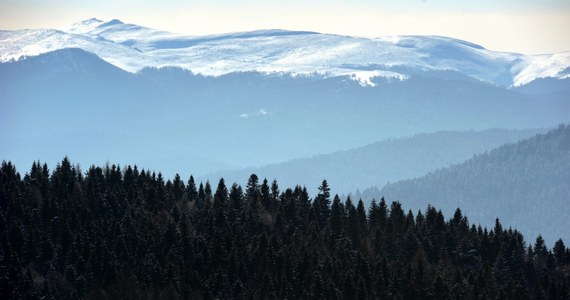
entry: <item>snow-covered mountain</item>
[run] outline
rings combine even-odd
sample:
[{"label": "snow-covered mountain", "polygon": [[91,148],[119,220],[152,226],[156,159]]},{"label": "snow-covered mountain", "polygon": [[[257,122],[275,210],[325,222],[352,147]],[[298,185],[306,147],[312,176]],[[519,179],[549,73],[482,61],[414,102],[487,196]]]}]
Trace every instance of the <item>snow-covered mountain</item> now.
[{"label": "snow-covered mountain", "polygon": [[373,78],[380,77],[404,80],[415,74],[434,71],[456,71],[473,78],[503,87],[520,86],[541,78],[555,78],[562,79],[570,77],[570,52],[540,55],[528,55],[513,53],[495,52],[465,41],[440,36],[394,36],[375,38],[353,37],[302,31],[269,30],[202,36],[189,36],[156,30],[115,20],[106,22],[96,19],[88,19],[61,30],[50,29],[30,30],[0,31],[0,62],[14,61],[56,50],[68,48],[79,48],[95,54],[104,60],[124,70],[135,73],[146,67],[160,67],[173,66],[183,68],[202,75],[217,76],[235,72],[253,71],[265,73],[285,73],[295,75],[321,74],[328,77],[348,76],[364,85],[374,85]]},{"label": "snow-covered mountain", "polygon": [[[568,77],[568,53],[540,56],[493,52],[467,42],[444,37],[408,36],[371,39],[299,31],[267,30],[195,37],[155,30],[114,20],[107,22],[90,19],[63,29],[0,31],[0,156],[28,166],[33,159],[42,158],[54,163],[67,154],[74,155],[77,161],[103,162],[107,159],[156,166],[169,173],[190,171],[197,175],[228,169],[267,165],[304,157],[354,148],[388,138],[445,130],[482,130],[490,128],[542,128],[568,121],[570,109],[570,78],[558,79]],[[511,87],[522,82],[531,82],[520,87]],[[138,149],[134,158],[133,145]]]}]

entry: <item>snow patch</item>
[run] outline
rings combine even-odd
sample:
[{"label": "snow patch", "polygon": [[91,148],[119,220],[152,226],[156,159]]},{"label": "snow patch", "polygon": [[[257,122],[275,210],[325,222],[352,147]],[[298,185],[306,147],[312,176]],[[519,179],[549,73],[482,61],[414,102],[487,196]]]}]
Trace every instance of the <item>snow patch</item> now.
[{"label": "snow patch", "polygon": [[76,23],[75,23],[68,27],[64,29],[63,30],[70,33],[80,34],[84,34],[89,32],[104,23],[105,22],[96,18],[92,18],[87,20],[86,20]]},{"label": "snow patch", "polygon": [[371,71],[360,71],[349,74],[350,78],[358,82],[361,86],[366,87],[374,87],[377,85],[371,79],[381,77],[383,78],[396,79],[400,81],[407,80],[409,76],[394,72],[388,71],[375,70]]},{"label": "snow patch", "polygon": [[570,66],[570,51],[551,55],[542,55],[532,56],[528,58],[528,62],[514,78],[513,86],[520,86],[529,83],[534,80],[540,78],[553,77],[563,79],[568,78],[569,74],[563,74],[563,71],[567,70]]}]

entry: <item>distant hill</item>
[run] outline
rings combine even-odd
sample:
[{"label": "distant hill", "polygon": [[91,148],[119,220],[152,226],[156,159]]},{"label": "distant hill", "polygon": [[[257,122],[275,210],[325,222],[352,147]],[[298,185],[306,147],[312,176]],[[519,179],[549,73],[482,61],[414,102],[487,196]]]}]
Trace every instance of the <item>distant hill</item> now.
[{"label": "distant hill", "polygon": [[255,173],[261,178],[276,179],[286,185],[293,185],[299,182],[305,183],[310,190],[315,191],[325,177],[335,188],[334,192],[345,193],[371,186],[382,186],[389,181],[395,181],[420,176],[430,171],[462,162],[470,158],[475,154],[490,150],[506,143],[514,142],[547,130],[534,129],[530,130],[515,130],[491,129],[482,131],[445,131],[427,134],[420,134],[405,138],[386,140],[344,151],[298,159],[276,164],[272,164],[258,168],[249,168],[238,170],[226,170],[203,176],[204,180],[214,181],[218,178],[223,177],[229,182],[239,182],[244,184],[250,174]]},{"label": "distant hill", "polygon": [[503,146],[484,154],[478,155],[462,164],[436,171],[415,179],[406,180],[386,185],[380,193],[390,199],[405,201],[411,207],[424,209],[429,204],[439,207],[447,214],[458,207],[470,212],[471,221],[492,224],[497,216],[505,226],[512,225],[526,233],[526,241],[532,241],[538,234],[542,234],[549,243],[561,238],[568,240],[570,236],[570,126],[561,126],[556,129],[517,143]]}]

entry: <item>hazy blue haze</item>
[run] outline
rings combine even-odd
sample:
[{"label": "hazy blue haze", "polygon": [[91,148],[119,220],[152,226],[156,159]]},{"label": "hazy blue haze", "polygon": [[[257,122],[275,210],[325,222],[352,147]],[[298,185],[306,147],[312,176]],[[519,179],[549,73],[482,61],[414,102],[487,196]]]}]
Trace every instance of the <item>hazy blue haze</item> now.
[{"label": "hazy blue haze", "polygon": [[[428,134],[421,134],[405,138],[385,140],[361,147],[329,154],[317,155],[276,164],[272,164],[258,168],[248,168],[240,170],[226,170],[203,176],[201,180],[213,182],[222,177],[228,182],[237,182],[245,186],[250,174],[256,174],[261,178],[266,178],[270,181],[276,179],[282,186],[294,186],[300,183],[306,185],[311,194],[316,194],[323,179],[327,180],[331,186],[332,193],[345,194],[372,186],[382,187],[385,183],[421,176],[428,172],[462,162],[476,155],[505,144],[517,141],[545,131],[544,129],[528,130],[509,130],[493,129],[478,132],[472,131],[447,131]],[[365,199],[367,208],[371,199]]]},{"label": "hazy blue haze", "polygon": [[2,125],[1,156],[20,165],[30,165],[32,160],[39,159],[54,164],[66,155],[83,165],[100,164],[107,160],[119,164],[137,163],[143,167],[160,170],[170,177],[179,172],[183,177],[211,172],[222,169],[258,166],[319,154],[349,149],[388,138],[441,130],[481,130],[491,128],[543,128],[567,121],[569,108],[567,91],[551,94],[530,95],[468,79],[463,74],[445,73],[416,74],[406,81],[375,80],[378,86],[364,88],[354,81],[341,77],[324,79],[319,77],[266,76],[256,73],[236,73],[216,78],[199,76],[179,69],[147,69],[137,74],[127,73],[82,50],[70,49],[30,58],[16,63],[0,64],[0,90],[3,109],[0,113]]}]

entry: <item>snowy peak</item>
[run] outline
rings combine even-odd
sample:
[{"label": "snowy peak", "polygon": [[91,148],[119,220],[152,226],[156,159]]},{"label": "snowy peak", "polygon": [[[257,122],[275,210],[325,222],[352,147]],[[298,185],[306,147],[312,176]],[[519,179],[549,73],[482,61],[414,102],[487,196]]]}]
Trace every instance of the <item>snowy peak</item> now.
[{"label": "snowy peak", "polygon": [[124,24],[123,22],[117,19],[114,19],[112,20],[101,24],[97,27],[105,27],[109,26],[118,25]]},{"label": "snowy peak", "polygon": [[96,28],[94,28],[88,33],[94,35],[101,35],[105,33],[113,33],[128,32],[137,31],[141,30],[144,31],[153,30],[148,28],[133,24],[128,24],[114,18],[113,20],[99,24]]},{"label": "snowy peak", "polygon": [[99,24],[101,24],[105,22],[101,20],[96,18],[92,18],[85,20],[78,23],[76,24],[78,25],[82,25],[94,27],[99,26]]},{"label": "snowy peak", "polygon": [[283,73],[297,75],[345,76],[359,82],[364,86],[374,86],[374,79],[379,77],[403,80],[415,75],[435,71],[451,71],[479,80],[503,87],[524,85],[538,78],[567,78],[570,65],[570,52],[547,55],[526,55],[491,51],[479,45],[457,39],[438,36],[392,36],[376,38],[352,37],[304,31],[291,31],[276,29],[201,36],[190,36],[161,31],[133,24],[128,24],[116,19],[105,22],[94,17],[77,23],[62,31],[36,30],[0,31],[0,62],[12,60],[65,48],[79,48],[97,55],[108,62],[130,72],[137,72],[146,67],[178,67],[209,76],[217,76],[234,72],[252,71],[266,73]]},{"label": "snowy peak", "polygon": [[90,31],[104,23],[103,21],[96,18],[92,18],[76,23],[72,24],[72,25],[65,29],[63,30],[70,33],[80,34],[85,33],[86,33]]},{"label": "snowy peak", "polygon": [[404,48],[420,48],[424,49],[437,47],[443,45],[454,45],[458,47],[465,47],[472,48],[478,50],[485,50],[485,48],[479,45],[466,41],[458,39],[447,37],[432,35],[423,36],[413,35],[406,36],[394,36],[382,38],[380,39],[386,39],[392,41],[394,45]]}]

